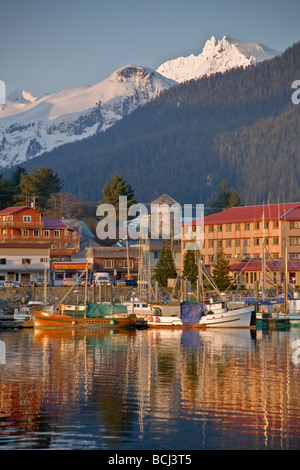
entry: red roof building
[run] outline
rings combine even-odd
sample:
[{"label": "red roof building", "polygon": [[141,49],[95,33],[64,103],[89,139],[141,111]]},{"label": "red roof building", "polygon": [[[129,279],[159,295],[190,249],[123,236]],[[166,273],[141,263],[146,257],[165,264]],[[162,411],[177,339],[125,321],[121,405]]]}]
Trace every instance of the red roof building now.
[{"label": "red roof building", "polygon": [[50,245],[50,254],[51,258],[56,259],[70,257],[79,251],[80,238],[75,231],[71,229],[59,219],[53,219],[43,218],[41,212],[31,207],[26,206],[10,207],[0,211],[0,247],[14,243],[25,246],[33,243],[37,246]]},{"label": "red roof building", "polygon": [[[254,279],[261,280],[261,276],[253,274],[261,270],[261,262],[254,264],[249,260],[262,260],[264,252],[267,262],[276,262],[284,258],[285,248],[287,251],[287,255],[290,265],[293,283],[300,284],[300,271],[299,267],[300,261],[300,202],[290,203],[235,207],[204,217],[204,246],[200,249],[205,265],[213,266],[218,249],[222,247],[226,257],[230,263],[234,272],[240,272],[239,265],[244,272],[253,273],[248,275],[247,283],[248,287],[253,286]],[[187,245],[192,241],[198,221],[193,221],[185,224],[182,235],[182,261]],[[292,266],[293,261],[297,262]],[[249,263],[246,268],[245,263]]]}]

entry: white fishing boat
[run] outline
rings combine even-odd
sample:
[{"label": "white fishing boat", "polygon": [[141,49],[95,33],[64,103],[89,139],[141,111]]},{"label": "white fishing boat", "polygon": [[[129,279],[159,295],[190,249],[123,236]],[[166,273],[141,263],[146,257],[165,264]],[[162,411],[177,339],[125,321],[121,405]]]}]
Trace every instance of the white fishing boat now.
[{"label": "white fishing boat", "polygon": [[208,328],[212,327],[219,328],[250,328],[254,322],[255,310],[254,305],[233,309],[228,309],[224,302],[212,303],[204,306],[203,310],[203,303],[186,303],[184,302],[179,304],[165,303],[154,304],[155,309],[155,313],[147,318],[147,325],[151,328],[161,328],[165,327],[170,328]]},{"label": "white fishing boat", "polygon": [[127,308],[129,312],[133,313],[139,318],[144,318],[150,315],[153,315],[155,312],[151,304],[144,300],[140,300],[139,298],[135,297],[130,299],[132,300],[123,302],[123,303]]}]

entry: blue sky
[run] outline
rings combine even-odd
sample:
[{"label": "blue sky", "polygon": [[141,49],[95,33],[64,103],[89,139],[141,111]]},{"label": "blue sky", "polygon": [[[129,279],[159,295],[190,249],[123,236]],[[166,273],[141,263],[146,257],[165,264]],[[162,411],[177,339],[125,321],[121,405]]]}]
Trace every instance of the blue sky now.
[{"label": "blue sky", "polygon": [[193,53],[197,55],[201,52],[206,40],[213,35],[219,39],[226,35],[243,41],[262,43],[274,49],[282,51],[300,39],[300,0],[294,0],[157,0],[147,1],[141,0],[1,0],[0,5],[0,79],[5,81],[8,94],[17,88],[22,88],[36,96],[82,85],[92,85],[104,79],[117,69],[128,64],[148,66],[154,69],[167,60]]}]

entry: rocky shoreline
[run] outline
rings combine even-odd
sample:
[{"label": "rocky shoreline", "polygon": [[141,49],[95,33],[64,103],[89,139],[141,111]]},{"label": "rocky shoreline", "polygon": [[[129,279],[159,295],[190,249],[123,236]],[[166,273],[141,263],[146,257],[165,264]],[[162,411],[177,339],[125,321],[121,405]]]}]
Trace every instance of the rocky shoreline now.
[{"label": "rocky shoreline", "polygon": [[[45,294],[44,287],[22,287],[18,288],[12,287],[2,287],[0,290],[0,311],[11,312],[16,308],[20,308],[25,305],[30,301],[45,301]],[[57,287],[49,286],[47,289],[47,304],[58,304],[69,292],[68,298],[67,296],[64,301],[68,303],[83,303],[85,300],[85,286],[74,287],[70,289],[69,287]],[[130,299],[130,297],[133,291],[132,287],[125,287],[117,287],[107,288],[106,293],[106,297],[107,301],[111,301],[111,294],[115,302],[119,302]],[[99,302],[99,288],[88,287],[87,297],[89,302]],[[102,288],[102,301],[104,301],[105,290]]]}]

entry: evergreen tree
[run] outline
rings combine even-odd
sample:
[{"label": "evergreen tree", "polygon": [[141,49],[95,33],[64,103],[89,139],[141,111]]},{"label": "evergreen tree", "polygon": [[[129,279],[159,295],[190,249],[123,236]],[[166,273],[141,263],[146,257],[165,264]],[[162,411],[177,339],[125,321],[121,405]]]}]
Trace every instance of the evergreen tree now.
[{"label": "evergreen tree", "polygon": [[136,203],[134,195],[134,191],[131,187],[126,181],[120,174],[113,174],[111,178],[105,185],[102,190],[103,198],[100,202],[100,204],[110,204],[115,207],[117,218],[119,214],[119,196],[127,196],[127,208]]},{"label": "evergreen tree", "polygon": [[29,205],[34,199],[36,209],[44,211],[45,209],[49,198],[54,194],[60,192],[62,185],[62,181],[57,174],[54,174],[51,168],[40,167],[38,170],[33,170],[31,174],[27,175],[25,174],[21,174],[20,181],[20,192],[15,199],[17,205]]},{"label": "evergreen tree", "polygon": [[26,169],[25,168],[18,165],[14,171],[12,172],[11,177],[12,184],[15,186],[16,190],[17,193],[19,189],[20,182],[22,175],[26,175],[27,173]]},{"label": "evergreen tree", "polygon": [[3,177],[0,173],[0,210],[13,205],[14,187],[10,179]]},{"label": "evergreen tree", "polygon": [[160,255],[155,271],[155,280],[159,282],[163,286],[167,286],[168,279],[176,278],[177,274],[176,272],[176,268],[172,253],[166,241],[164,241],[160,254]]},{"label": "evergreen tree", "polygon": [[226,258],[224,251],[222,246],[218,248],[218,249],[212,275],[213,280],[219,290],[226,290],[230,285],[232,281],[230,274],[230,264]]},{"label": "evergreen tree", "polygon": [[224,178],[220,185],[221,191],[217,196],[215,200],[210,202],[210,206],[211,208],[209,212],[210,213],[214,213],[226,209],[233,207],[242,206],[239,196],[236,191],[228,190],[227,187],[227,182]]},{"label": "evergreen tree", "polygon": [[185,253],[184,257],[183,268],[182,274],[184,278],[188,280],[191,284],[193,286],[196,284],[198,275],[198,262],[197,262],[199,254],[198,251],[192,250],[187,250]]}]

